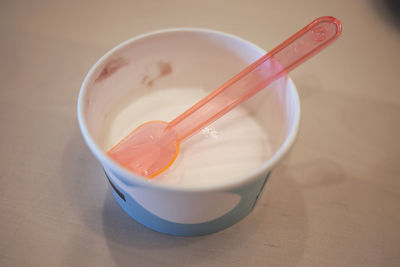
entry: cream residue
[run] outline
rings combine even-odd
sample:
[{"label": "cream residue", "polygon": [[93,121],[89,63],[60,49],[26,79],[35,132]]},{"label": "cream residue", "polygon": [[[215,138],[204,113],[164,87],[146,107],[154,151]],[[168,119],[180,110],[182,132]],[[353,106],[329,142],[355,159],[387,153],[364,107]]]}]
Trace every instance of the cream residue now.
[{"label": "cream residue", "polygon": [[[220,184],[227,180],[244,175],[257,168],[271,156],[271,151],[267,133],[255,119],[249,115],[246,109],[240,106],[234,109],[218,120],[203,129],[183,142],[177,159],[169,169],[149,181],[157,183],[172,184],[178,187],[194,188],[201,185]],[[138,126],[146,121],[157,120],[170,121],[206,95],[205,91],[200,88],[182,89],[171,88],[151,91],[147,94],[135,99],[129,103],[125,100],[115,104],[104,121],[102,134],[100,140],[102,148],[108,150]]]}]

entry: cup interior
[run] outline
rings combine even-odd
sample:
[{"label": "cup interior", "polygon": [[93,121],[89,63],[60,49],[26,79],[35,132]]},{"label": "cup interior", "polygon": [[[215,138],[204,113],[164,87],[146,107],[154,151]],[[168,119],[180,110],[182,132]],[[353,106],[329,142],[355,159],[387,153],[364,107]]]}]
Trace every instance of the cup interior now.
[{"label": "cup interior", "polygon": [[[141,36],[130,40],[114,48],[98,61],[86,78],[80,93],[78,114],[82,131],[87,142],[95,154],[100,154],[106,159],[106,152],[115,140],[126,136],[134,127],[123,127],[134,122],[128,121],[121,123],[119,127],[109,127],[115,113],[121,112],[122,108],[131,103],[136,101],[138,106],[136,119],[135,123],[143,123],[150,120],[162,120],[169,121],[178,115],[171,111],[161,115],[162,119],[149,112],[141,112],[140,105],[153,106],[154,110],[159,109],[161,105],[169,105],[177,99],[164,98],[162,102],[142,104],[139,100],[150,94],[161,94],[167,88],[174,88],[177,96],[184,98],[188,88],[198,88],[210,93],[247,66],[265,54],[264,50],[242,39],[230,35],[212,31],[195,29],[178,29],[158,32]],[[299,117],[299,102],[296,89],[292,81],[287,77],[282,77],[241,105],[258,123],[268,134],[272,157],[266,158],[259,168],[264,169],[272,167],[267,162],[283,153],[284,144],[288,142],[286,150],[293,140],[297,132]],[[194,104],[189,102],[182,106],[182,112]]]}]

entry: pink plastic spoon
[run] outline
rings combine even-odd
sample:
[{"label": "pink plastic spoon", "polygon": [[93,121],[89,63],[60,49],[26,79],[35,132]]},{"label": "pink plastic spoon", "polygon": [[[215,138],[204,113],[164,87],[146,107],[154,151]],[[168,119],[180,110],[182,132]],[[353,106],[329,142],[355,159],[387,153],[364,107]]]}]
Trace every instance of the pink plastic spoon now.
[{"label": "pink plastic spoon", "polygon": [[150,178],[155,176],[169,168],[178,155],[180,143],[185,139],[214,121],[241,103],[255,94],[275,80],[281,77],[326,47],[340,35],[342,27],[341,22],[333,17],[320,17],[302,29],[271,51],[246,68],[224,84],[186,111],[170,122],[158,121],[152,121],[142,124],[108,151],[108,155],[121,165],[137,174]]}]

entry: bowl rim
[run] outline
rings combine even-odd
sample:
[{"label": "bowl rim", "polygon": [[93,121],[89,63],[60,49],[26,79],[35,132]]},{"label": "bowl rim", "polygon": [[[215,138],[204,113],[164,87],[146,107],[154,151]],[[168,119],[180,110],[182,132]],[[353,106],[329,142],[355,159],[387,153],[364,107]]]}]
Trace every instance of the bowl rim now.
[{"label": "bowl rim", "polygon": [[224,191],[243,186],[250,183],[259,178],[261,174],[270,172],[275,165],[284,157],[293,145],[298,134],[300,121],[300,101],[297,89],[291,78],[287,75],[287,81],[290,85],[290,89],[294,99],[293,103],[294,107],[294,123],[282,144],[272,156],[258,167],[247,174],[233,178],[226,182],[214,185],[202,185],[196,188],[188,187],[179,187],[169,184],[165,184],[154,182],[150,182],[144,177],[132,173],[113,161],[96,143],[89,132],[83,112],[84,100],[87,93],[87,88],[95,78],[96,70],[108,59],[115,53],[133,43],[151,36],[181,32],[186,32],[206,34],[214,34],[226,38],[241,42],[259,51],[261,55],[267,53],[264,49],[251,42],[231,34],[215,30],[200,28],[182,27],[178,28],[163,29],[149,32],[135,36],[117,45],[105,53],[91,68],[85,77],[80,88],[77,105],[77,114],[79,126],[83,137],[88,147],[103,166],[105,170],[112,170],[116,177],[127,186],[143,186],[165,191],[196,193],[214,191]]}]

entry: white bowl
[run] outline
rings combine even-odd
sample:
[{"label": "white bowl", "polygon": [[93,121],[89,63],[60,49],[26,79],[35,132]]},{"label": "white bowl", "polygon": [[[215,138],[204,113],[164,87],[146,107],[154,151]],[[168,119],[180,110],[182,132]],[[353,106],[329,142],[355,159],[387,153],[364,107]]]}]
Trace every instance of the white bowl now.
[{"label": "white bowl", "polygon": [[200,85],[210,92],[267,52],[253,44],[240,38],[224,33],[209,30],[185,28],[153,32],[136,37],[117,46],[104,55],[92,68],[87,75],[82,85],[78,102],[78,119],[82,134],[88,146],[103,166],[116,199],[123,209],[133,218],[151,229],[165,233],[177,235],[198,235],[216,232],[232,225],[248,214],[254,207],[273,168],[289,150],[295,140],[298,130],[300,114],[299,98],[295,86],[289,77],[279,79],[243,104],[267,132],[271,143],[272,156],[256,168],[243,175],[219,183],[191,188],[182,188],[169,184],[151,182],[126,170],[108,157],[101,137],[102,126],[113,105],[130,91],[134,90],[135,97],[139,98],[143,96],[150,85],[153,90],[160,90],[172,84],[183,88],[194,85]]}]

